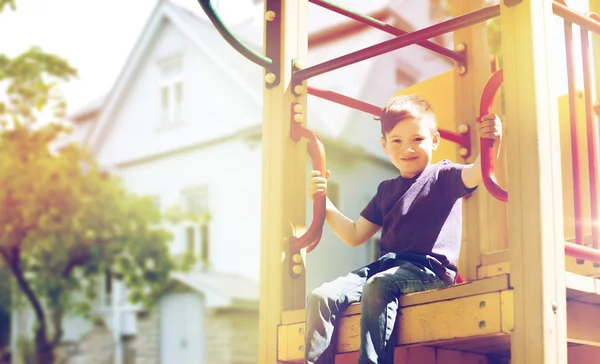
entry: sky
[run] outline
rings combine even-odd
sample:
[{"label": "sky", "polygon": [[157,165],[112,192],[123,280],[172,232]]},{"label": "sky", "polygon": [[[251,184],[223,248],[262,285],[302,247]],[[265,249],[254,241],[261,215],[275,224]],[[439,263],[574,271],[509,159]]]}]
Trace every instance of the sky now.
[{"label": "sky", "polygon": [[[101,1],[83,0],[16,0],[17,11],[5,10],[0,16],[0,52],[13,57],[34,45],[40,45],[44,51],[59,55],[68,60],[79,72],[79,79],[60,87],[69,101],[69,114],[107,93],[116,79],[126,59],[155,5],[158,0],[105,0]],[[585,12],[588,0],[569,0],[568,4],[579,12]],[[175,0],[181,4],[201,10],[196,0]],[[241,0],[213,0],[213,3],[237,2]]]},{"label": "sky", "polygon": [[151,12],[157,0],[104,0],[100,1],[82,0],[16,0],[17,11],[5,10],[0,16],[0,53],[15,56],[35,45],[40,46],[46,52],[57,54],[66,59],[79,71],[79,78],[61,87],[69,103],[69,113],[103,95],[110,89]]}]

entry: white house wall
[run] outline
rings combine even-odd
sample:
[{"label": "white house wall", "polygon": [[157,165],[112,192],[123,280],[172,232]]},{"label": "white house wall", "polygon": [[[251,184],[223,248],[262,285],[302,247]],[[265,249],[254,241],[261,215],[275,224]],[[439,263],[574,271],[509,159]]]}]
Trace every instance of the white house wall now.
[{"label": "white house wall", "polygon": [[[237,139],[208,147],[144,163],[119,168],[119,173],[128,189],[139,194],[153,195],[159,197],[161,206],[166,207],[181,204],[182,191],[191,188],[208,186],[209,196],[209,208],[212,218],[210,225],[210,257],[213,268],[220,272],[237,273],[258,281],[259,274],[261,157],[260,143]],[[179,228],[176,233],[172,248],[174,254],[182,253],[185,248],[183,229]]]},{"label": "white house wall", "polygon": [[[112,126],[106,131],[105,140],[98,157],[103,165],[113,166],[215,138],[233,131],[241,124],[257,123],[256,117],[260,114],[260,106],[256,101],[239,91],[239,87],[231,78],[223,77],[221,68],[169,22],[165,21],[162,29],[146,57],[147,61],[140,66],[116,112],[111,116]],[[157,61],[170,57],[178,57],[182,58],[183,98],[183,123],[169,126],[161,123],[160,88],[162,77]]]}]

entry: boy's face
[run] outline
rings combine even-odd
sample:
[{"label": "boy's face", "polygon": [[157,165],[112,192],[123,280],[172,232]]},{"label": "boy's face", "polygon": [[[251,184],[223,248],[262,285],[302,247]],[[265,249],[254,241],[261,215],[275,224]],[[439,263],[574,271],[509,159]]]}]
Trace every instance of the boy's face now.
[{"label": "boy's face", "polygon": [[420,121],[412,118],[400,121],[386,136],[381,138],[381,143],[384,151],[390,158],[395,167],[399,169],[402,177],[411,178],[425,170],[431,164],[432,152],[439,146],[440,137],[438,132],[433,132],[429,123]]}]

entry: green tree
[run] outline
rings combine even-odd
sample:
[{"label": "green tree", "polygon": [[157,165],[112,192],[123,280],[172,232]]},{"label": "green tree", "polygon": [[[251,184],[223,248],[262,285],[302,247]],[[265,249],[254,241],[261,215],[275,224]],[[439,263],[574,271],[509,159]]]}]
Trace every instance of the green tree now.
[{"label": "green tree", "polygon": [[161,217],[150,199],[133,195],[126,192],[120,181],[101,170],[91,155],[75,144],[60,143],[69,128],[60,122],[64,119],[65,103],[57,91],[58,84],[76,76],[76,70],[59,57],[45,53],[38,48],[33,48],[14,58],[0,55],[0,84],[6,85],[5,99],[0,99],[0,256],[23,296],[31,306],[36,318],[34,341],[36,363],[54,363],[53,351],[63,336],[62,319],[68,313],[83,314],[90,311],[92,302],[96,297],[99,278],[108,272],[126,284],[129,289],[131,301],[150,304],[165,285],[174,264],[168,252],[169,233],[160,228]]},{"label": "green tree", "polygon": [[4,8],[8,6],[9,7],[14,10],[15,8],[14,0],[0,0],[0,14],[4,9]]}]

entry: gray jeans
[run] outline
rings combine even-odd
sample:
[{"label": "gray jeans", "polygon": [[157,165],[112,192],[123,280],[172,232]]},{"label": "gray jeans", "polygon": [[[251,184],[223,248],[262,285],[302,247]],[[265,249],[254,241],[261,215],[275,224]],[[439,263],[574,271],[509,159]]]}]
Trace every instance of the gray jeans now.
[{"label": "gray jeans", "polygon": [[397,257],[395,253],[388,253],[372,263],[335,280],[324,284],[309,294],[307,301],[307,313],[305,347],[305,364],[334,364],[335,347],[331,346],[335,328],[343,311],[352,303],[361,302],[361,335],[359,364],[393,364],[395,343],[389,341],[396,336],[395,327],[398,305],[398,297],[403,294],[444,287],[448,285],[437,276],[430,267]]}]

